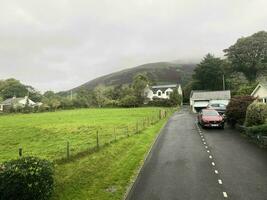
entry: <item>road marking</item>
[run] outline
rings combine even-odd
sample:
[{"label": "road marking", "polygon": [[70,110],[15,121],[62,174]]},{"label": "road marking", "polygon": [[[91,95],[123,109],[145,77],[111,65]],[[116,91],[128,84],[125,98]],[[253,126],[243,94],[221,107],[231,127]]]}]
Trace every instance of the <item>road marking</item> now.
[{"label": "road marking", "polygon": [[203,138],[203,135],[200,136]]},{"label": "road marking", "polygon": [[202,140],[203,141],[205,141],[204,137]]},{"label": "road marking", "polygon": [[206,150],[208,147],[209,146],[205,146]]},{"label": "road marking", "polygon": [[203,142],[204,145],[206,145],[206,142]]},{"label": "road marking", "polygon": [[222,184],[222,180],[220,179],[218,179],[218,183],[221,184]]},{"label": "road marking", "polygon": [[215,164],[216,163],[212,162],[212,165],[215,166]]},{"label": "road marking", "polygon": [[213,171],[216,173],[214,174],[218,174],[218,171],[217,170]]},{"label": "road marking", "polygon": [[228,196],[226,192],[223,192],[223,195],[226,199]]},{"label": "road marking", "polygon": [[207,153],[210,153],[209,149],[208,151],[207,149]]},{"label": "road marking", "polygon": [[212,156],[210,154],[209,158],[212,159]]}]

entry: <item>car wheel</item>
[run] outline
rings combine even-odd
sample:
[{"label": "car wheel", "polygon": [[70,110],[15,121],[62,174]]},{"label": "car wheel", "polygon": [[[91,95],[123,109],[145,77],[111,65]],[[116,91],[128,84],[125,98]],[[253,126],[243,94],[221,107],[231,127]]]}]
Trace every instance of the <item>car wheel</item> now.
[{"label": "car wheel", "polygon": [[222,124],[221,127],[221,129],[224,129],[224,124]]}]

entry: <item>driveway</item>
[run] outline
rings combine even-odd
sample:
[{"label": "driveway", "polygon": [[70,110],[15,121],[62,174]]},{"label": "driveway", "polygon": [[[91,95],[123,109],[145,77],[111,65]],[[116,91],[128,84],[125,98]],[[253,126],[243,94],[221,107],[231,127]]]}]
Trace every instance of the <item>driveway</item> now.
[{"label": "driveway", "polygon": [[239,133],[227,128],[224,130],[203,130],[196,125],[195,116],[190,114],[185,108],[172,116],[161,133],[146,161],[136,181],[128,195],[127,200],[218,200],[222,199],[247,200],[267,200],[267,153],[266,149],[261,149],[241,136]]}]

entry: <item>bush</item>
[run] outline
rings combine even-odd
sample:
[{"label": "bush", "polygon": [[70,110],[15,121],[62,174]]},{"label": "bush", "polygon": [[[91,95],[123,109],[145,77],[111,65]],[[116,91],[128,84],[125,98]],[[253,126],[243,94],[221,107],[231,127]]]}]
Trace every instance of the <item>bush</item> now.
[{"label": "bush", "polygon": [[131,95],[127,95],[121,99],[118,104],[119,106],[126,107],[136,107],[140,104],[138,104],[138,100],[135,96]]},{"label": "bush", "polygon": [[45,200],[50,198],[53,190],[53,183],[54,185],[53,176],[53,167],[52,163],[46,160],[42,160],[35,157],[26,157],[15,160],[8,161],[0,165],[0,200],[18,200],[16,199],[24,200]]},{"label": "bush", "polygon": [[250,104],[247,109],[246,116],[246,121],[245,125],[248,126],[260,125],[265,123],[266,122],[267,114],[267,105],[263,103],[260,103],[257,102]]},{"label": "bush", "polygon": [[244,124],[246,116],[246,112],[247,108],[255,99],[254,97],[250,96],[236,96],[231,99],[227,107],[226,111],[227,121],[230,125],[235,126],[236,123],[240,124]]},{"label": "bush", "polygon": [[256,136],[258,135],[267,136],[267,124],[262,124],[264,125],[254,126],[246,128],[246,133],[251,136]]},{"label": "bush", "polygon": [[153,97],[153,100],[149,101],[147,105],[150,106],[166,107],[170,107],[172,106],[172,102],[168,99],[164,99],[156,97]]}]

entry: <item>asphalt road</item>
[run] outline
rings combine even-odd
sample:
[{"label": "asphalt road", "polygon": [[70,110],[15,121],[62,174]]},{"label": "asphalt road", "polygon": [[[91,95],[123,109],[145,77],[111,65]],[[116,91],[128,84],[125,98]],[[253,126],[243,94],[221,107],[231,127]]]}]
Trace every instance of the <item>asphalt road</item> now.
[{"label": "asphalt road", "polygon": [[196,118],[185,109],[174,114],[169,120],[152,149],[135,183],[127,196],[127,200],[219,200],[223,199],[244,200],[267,200],[267,150],[259,148],[235,131],[228,128],[224,130],[214,129],[203,130],[197,126],[195,122]]}]

